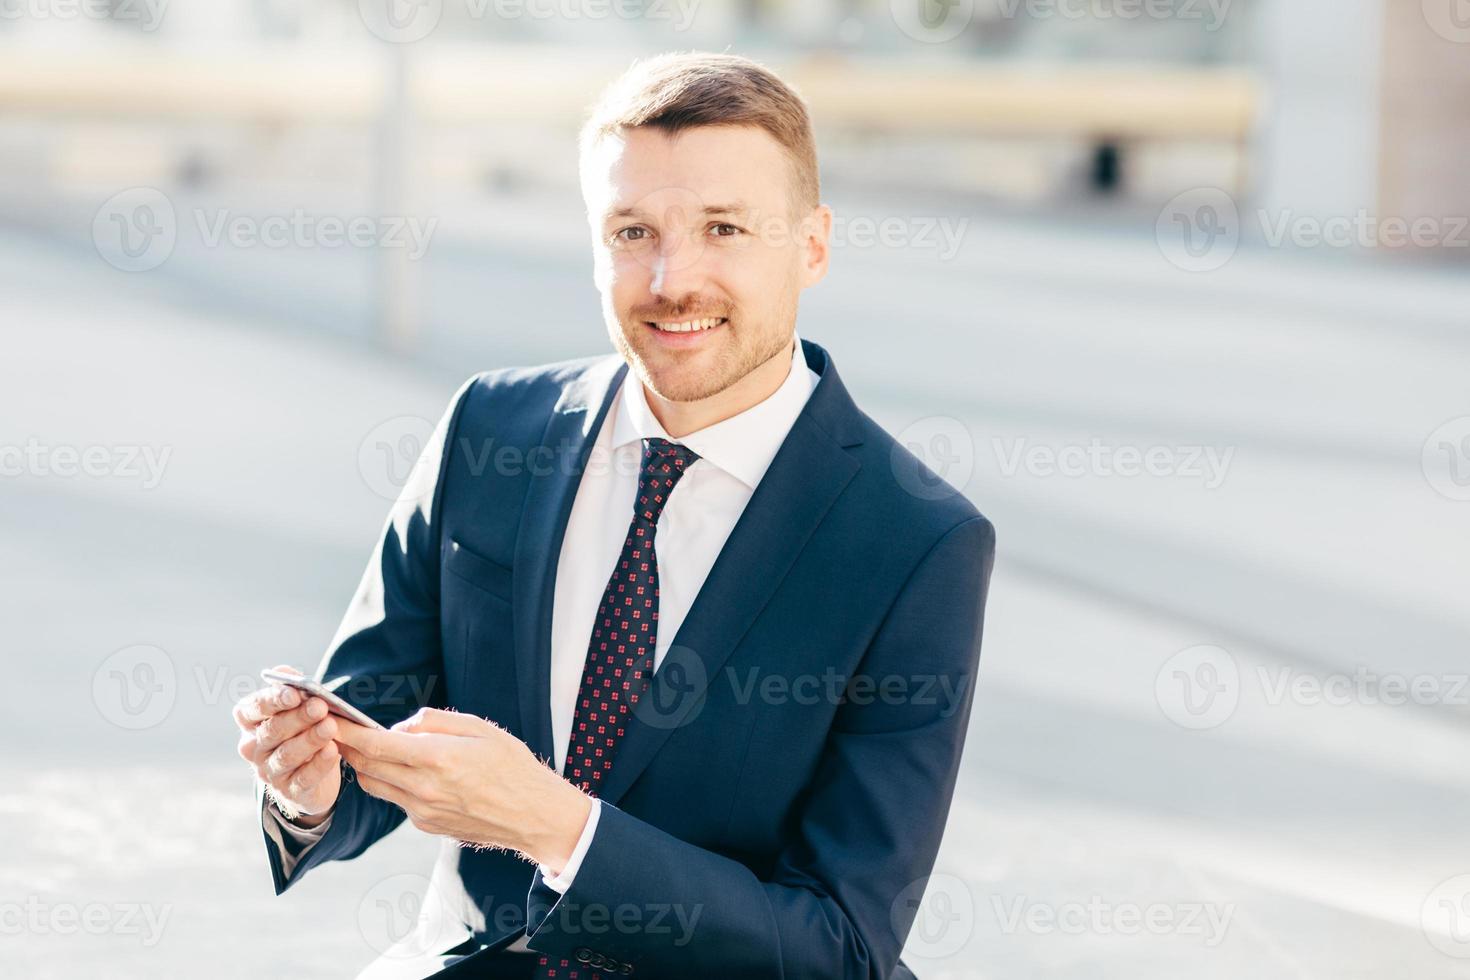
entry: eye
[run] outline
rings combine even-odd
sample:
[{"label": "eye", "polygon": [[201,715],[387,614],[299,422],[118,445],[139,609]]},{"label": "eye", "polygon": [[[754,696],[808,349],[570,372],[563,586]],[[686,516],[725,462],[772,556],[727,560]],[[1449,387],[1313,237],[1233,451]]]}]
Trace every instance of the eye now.
[{"label": "eye", "polygon": [[728,223],[718,223],[711,226],[711,231],[718,237],[733,237],[743,233],[743,229],[735,225]]},{"label": "eye", "polygon": [[651,236],[650,230],[643,226],[632,226],[616,231],[612,237],[614,242],[633,243],[644,241]]}]

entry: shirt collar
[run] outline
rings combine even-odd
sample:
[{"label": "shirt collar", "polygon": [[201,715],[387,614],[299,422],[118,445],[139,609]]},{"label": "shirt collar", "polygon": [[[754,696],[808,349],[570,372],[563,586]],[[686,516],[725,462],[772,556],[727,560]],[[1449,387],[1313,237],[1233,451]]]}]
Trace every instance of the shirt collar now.
[{"label": "shirt collar", "polygon": [[799,337],[795,336],[790,369],[780,388],[763,401],[736,415],[676,440],[671,439],[648,407],[645,389],[633,371],[626,373],[618,399],[618,409],[613,434],[613,449],[648,438],[662,438],[685,445],[711,464],[739,480],[753,491],[758,485],[814,388],[815,378],[805,362]]}]

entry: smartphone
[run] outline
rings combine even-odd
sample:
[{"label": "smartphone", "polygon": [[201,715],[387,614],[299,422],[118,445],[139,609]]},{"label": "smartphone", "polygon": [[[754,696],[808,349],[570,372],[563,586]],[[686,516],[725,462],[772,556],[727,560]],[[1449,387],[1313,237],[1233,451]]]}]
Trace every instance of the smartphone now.
[{"label": "smartphone", "polygon": [[[304,676],[267,669],[261,671],[261,678],[267,682],[292,687],[305,694],[323,699],[329,707],[329,712],[366,727],[379,730],[387,730],[384,726],[336,694],[327,686]],[[339,684],[347,678],[344,677],[333,685]]]}]

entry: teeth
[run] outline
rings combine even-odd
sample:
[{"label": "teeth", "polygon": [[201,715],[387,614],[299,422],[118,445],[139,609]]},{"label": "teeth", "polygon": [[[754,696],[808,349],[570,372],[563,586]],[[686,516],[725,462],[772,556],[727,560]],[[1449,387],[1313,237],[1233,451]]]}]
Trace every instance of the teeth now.
[{"label": "teeth", "polygon": [[708,318],[706,319],[675,323],[655,323],[656,329],[667,332],[692,332],[698,330],[705,330],[713,328],[723,322],[722,318]]}]

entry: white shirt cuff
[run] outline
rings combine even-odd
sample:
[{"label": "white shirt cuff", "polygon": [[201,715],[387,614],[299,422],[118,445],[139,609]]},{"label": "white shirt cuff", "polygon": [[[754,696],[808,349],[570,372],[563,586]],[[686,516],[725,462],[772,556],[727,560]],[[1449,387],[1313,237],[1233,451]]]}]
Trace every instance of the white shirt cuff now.
[{"label": "white shirt cuff", "polygon": [[[283,877],[289,877],[302,856],[324,837],[332,822],[332,813],[321,823],[311,828],[302,827],[290,821],[270,800],[268,794],[263,797],[263,824],[266,832],[277,845],[282,865]],[[294,855],[285,845],[281,833],[288,835],[298,846]]]},{"label": "white shirt cuff", "polygon": [[593,799],[589,816],[572,854],[560,874],[553,875],[545,865],[537,865],[542,879],[546,886],[560,894],[564,894],[569,890],[594,837],[600,816],[601,804],[599,800]]}]

